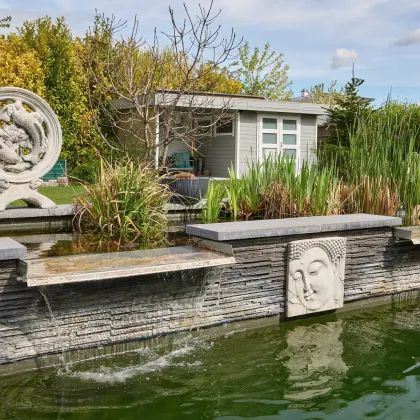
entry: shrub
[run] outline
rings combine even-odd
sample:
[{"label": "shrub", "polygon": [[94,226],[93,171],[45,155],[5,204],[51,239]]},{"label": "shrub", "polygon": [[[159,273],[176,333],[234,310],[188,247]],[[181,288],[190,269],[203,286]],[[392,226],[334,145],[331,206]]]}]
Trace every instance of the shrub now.
[{"label": "shrub", "polygon": [[71,172],[71,177],[77,181],[79,181],[90,184],[94,184],[96,181],[97,175],[99,168],[99,166],[97,162],[93,163],[88,163],[80,164],[74,168]]},{"label": "shrub", "polygon": [[151,245],[164,242],[166,238],[167,222],[165,207],[171,194],[168,188],[161,180],[156,171],[145,164],[135,164],[131,161],[125,162],[111,163],[101,159],[98,174],[97,184],[84,184],[85,193],[76,197],[77,212],[75,218],[76,226],[79,231],[103,235],[110,239],[122,242],[142,241],[143,245]]}]

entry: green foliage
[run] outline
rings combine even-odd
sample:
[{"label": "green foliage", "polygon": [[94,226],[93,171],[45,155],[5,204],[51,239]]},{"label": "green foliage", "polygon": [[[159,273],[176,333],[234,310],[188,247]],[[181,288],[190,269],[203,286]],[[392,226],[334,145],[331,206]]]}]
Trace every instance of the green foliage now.
[{"label": "green foliage", "polygon": [[[209,187],[207,197],[211,207],[211,212],[203,214],[203,221],[208,222],[215,222],[215,213],[219,214],[221,207],[225,206],[226,212],[232,220],[261,218],[268,219],[333,214],[338,212],[337,204],[334,200],[341,183],[332,181],[336,178],[334,168],[325,168],[321,169],[314,165],[310,166],[304,162],[300,172],[296,173],[294,160],[284,156],[274,156],[270,155],[259,162],[248,163],[247,173],[238,177],[232,168],[229,173],[229,181],[226,185],[218,183],[212,183]],[[223,197],[227,199],[226,206],[222,202]]]},{"label": "green foliage", "polygon": [[216,223],[219,219],[220,213],[224,206],[223,201],[225,190],[224,184],[214,181],[210,181],[208,191],[205,197],[207,201],[205,205],[202,206],[202,218],[205,223]]},{"label": "green foliage", "polygon": [[[182,52],[179,46],[170,45],[157,48],[153,45],[141,42],[137,42],[133,34],[127,37],[116,37],[117,31],[113,20],[103,15],[97,14],[93,25],[85,39],[86,48],[89,59],[88,65],[90,69],[90,88],[97,89],[107,92],[112,90],[121,92],[128,97],[134,92],[152,93],[158,90],[179,90],[217,92],[236,94],[241,92],[241,82],[233,77],[230,71],[225,67],[217,66],[211,61],[199,59],[195,60],[189,55],[189,51]],[[112,75],[112,84],[106,77]]]},{"label": "green foliage", "polygon": [[[190,75],[189,68],[191,64],[189,56],[181,57],[175,55],[174,49],[164,47],[158,50],[159,57],[151,53],[157,51],[152,47],[137,44],[132,37],[117,39],[111,28],[111,20],[97,14],[92,28],[86,35],[84,39],[74,38],[63,16],[54,21],[48,16],[31,21],[25,21],[16,33],[0,38],[0,51],[3,59],[0,64],[0,86],[6,85],[22,87],[38,94],[47,100],[59,118],[63,134],[63,145],[61,158],[67,159],[70,169],[94,161],[97,151],[106,156],[115,155],[124,151],[116,148],[116,136],[112,124],[113,115],[110,111],[110,101],[116,98],[116,89],[125,94],[131,87],[135,86],[136,95],[161,89],[177,89],[237,93],[241,92],[241,83],[231,75],[227,68],[220,67],[209,61],[198,61]],[[119,76],[111,82],[108,77],[111,66],[115,66],[115,74]],[[10,17],[0,18],[0,27],[9,27]],[[153,146],[155,136],[151,134]],[[129,62],[132,68],[126,68]]]},{"label": "green foliage", "polygon": [[77,182],[82,182],[90,184],[95,184],[99,165],[98,161],[93,161],[93,162],[78,164],[71,172],[71,179]]},{"label": "green foliage", "polygon": [[324,83],[319,84],[314,86],[309,89],[309,95],[305,101],[312,103],[324,104],[332,107],[336,105],[338,100],[343,94],[343,89],[337,90],[336,86],[338,81],[333,81],[327,89],[326,91]]},{"label": "green foliage", "polygon": [[108,239],[112,239],[121,242],[127,242],[140,240],[144,245],[164,242],[166,235],[167,220],[165,212],[165,207],[170,197],[170,193],[168,187],[162,183],[156,171],[151,169],[145,165],[139,165],[129,161],[117,163],[101,160],[96,185],[84,184],[85,193],[76,197],[76,203],[79,209],[75,217],[77,226],[80,231],[102,235]]},{"label": "green foliage", "polygon": [[251,52],[248,41],[243,46],[239,47],[239,60],[232,64],[233,73],[236,78],[242,82],[242,94],[262,96],[272,100],[287,100],[292,97],[292,93],[290,89],[291,82],[289,81],[287,73],[290,67],[284,63],[284,53],[278,54],[270,49],[270,44],[266,43],[262,51],[257,47]]},{"label": "green foliage", "polygon": [[[349,130],[348,135],[349,145],[345,148],[346,158],[340,169],[350,189],[349,194],[353,195],[352,204],[346,211],[354,211],[379,214],[394,215],[397,207],[402,205],[407,209],[407,224],[419,222],[416,207],[420,202],[420,165],[419,142],[420,126],[415,127],[411,120],[415,120],[418,111],[415,107],[407,108],[407,112],[402,112],[401,107],[389,101],[378,111],[365,115],[361,114],[355,122],[356,130]],[[321,156],[322,163],[328,166],[337,165],[336,157],[332,155],[328,157]],[[410,117],[410,108],[416,116]]]},{"label": "green foliage", "polygon": [[242,91],[242,83],[231,74],[227,68],[216,69],[209,63],[201,66],[197,69],[195,86],[192,86],[191,90],[207,92],[214,92],[230,94],[240,94]]},{"label": "green foliage", "polygon": [[[397,137],[397,141],[401,141],[402,137],[409,138],[408,133],[411,132],[416,139],[414,148],[418,152],[420,152],[420,106],[415,103],[402,103],[389,98],[373,115],[373,119],[386,119],[392,122],[393,125],[399,127],[398,133],[394,133]],[[403,131],[404,136],[400,135]]]},{"label": "green foliage", "polygon": [[[420,154],[418,148],[418,142],[420,127],[414,129],[408,118],[401,118],[400,107],[388,102],[380,111],[366,115],[360,114],[353,127],[349,127],[347,135],[348,144],[344,149],[346,153],[345,162],[340,161],[339,157],[331,151],[327,156],[324,149],[319,157],[320,164],[310,166],[304,161],[299,172],[295,172],[295,162],[282,156],[269,156],[261,162],[249,163],[247,174],[239,176],[230,169],[230,181],[225,187],[224,193],[213,194],[211,185],[207,194],[221,197],[219,202],[220,206],[223,198],[227,198],[226,211],[232,220],[262,218],[267,219],[321,215],[365,213],[393,216],[401,205],[406,209],[407,217],[404,224],[418,224],[420,215]],[[215,198],[212,202],[212,208],[218,208]],[[417,109],[411,108],[413,112],[417,115]]]},{"label": "green foliage", "polygon": [[352,77],[351,81],[346,84],[344,90],[343,94],[339,95],[335,98],[335,105],[328,109],[328,120],[330,125],[334,128],[327,142],[335,145],[348,146],[349,142],[349,136],[354,133],[359,129],[359,122],[363,121],[364,117],[368,116],[372,112],[371,99],[362,97],[359,94],[359,88],[364,82],[364,80]]},{"label": "green foliage", "polygon": [[100,148],[91,121],[91,111],[88,103],[86,73],[80,62],[83,54],[83,46],[78,40],[74,40],[64,18],[58,18],[54,23],[49,16],[32,21],[26,21],[18,32],[20,37],[30,51],[33,51],[41,62],[43,72],[45,89],[45,98],[56,113],[61,123],[63,135],[63,145],[61,157],[68,160],[70,167],[94,159],[94,147]]},{"label": "green foliage", "polygon": [[0,28],[8,28],[10,27],[11,17],[12,16],[7,16],[3,18],[0,18]]},{"label": "green foliage", "polygon": [[20,38],[15,35],[11,35],[7,38],[0,38],[0,54],[2,58],[0,61],[0,86],[14,86],[27,89],[41,96],[45,95],[44,78],[44,74],[41,62],[33,51],[27,50],[25,44]]},{"label": "green foliage", "polygon": [[[228,69],[220,64],[224,62],[223,56],[216,62],[207,60],[202,48],[213,50],[207,42],[214,43],[215,38],[189,46],[185,46],[186,39],[168,37],[169,43],[163,47],[158,46],[157,37],[150,45],[137,36],[137,20],[134,24],[133,32],[127,35],[120,35],[120,22],[102,15],[96,14],[94,25],[89,31],[85,39],[86,55],[86,66],[89,78],[88,87],[91,104],[97,111],[95,115],[98,128],[111,149],[133,156],[133,153],[150,162],[154,159],[156,147],[154,127],[159,114],[160,123],[166,126],[166,130],[161,130],[162,134],[160,148],[163,157],[161,162],[165,162],[168,145],[172,139],[170,126],[176,119],[176,113],[186,114],[190,108],[174,111],[175,105],[179,100],[179,96],[174,96],[170,99],[166,94],[165,107],[169,110],[166,114],[150,105],[150,98],[160,90],[168,90],[177,91],[181,95],[186,92],[205,91],[230,93],[232,94],[241,92],[241,83],[232,77]],[[133,106],[130,113],[120,112],[109,107],[111,99],[131,102]],[[182,133],[188,145],[194,141],[193,136],[188,134],[189,128]],[[189,31],[185,30],[180,37],[189,39]],[[202,34],[208,34],[208,26]]]}]

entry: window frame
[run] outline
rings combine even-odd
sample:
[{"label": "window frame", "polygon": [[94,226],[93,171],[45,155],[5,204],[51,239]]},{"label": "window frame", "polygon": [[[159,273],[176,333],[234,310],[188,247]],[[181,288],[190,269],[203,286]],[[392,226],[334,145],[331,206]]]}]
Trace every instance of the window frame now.
[{"label": "window frame", "polygon": [[195,128],[198,128],[199,126],[199,122],[202,121],[209,121],[209,124],[208,131],[209,132],[200,134],[201,135],[211,138],[213,137],[213,131],[212,127],[213,123],[213,118],[210,114],[209,116],[204,116],[196,117],[194,118],[194,122]]},{"label": "window frame", "polygon": [[[281,114],[258,114],[257,129],[258,127],[258,141],[257,145],[258,153],[258,159],[262,160],[264,156],[264,149],[277,149],[277,153],[283,154],[285,150],[296,150],[296,171],[298,171],[300,167],[301,133],[301,118],[299,115]],[[263,119],[277,119],[277,129],[263,129]],[[277,144],[263,144],[263,134],[277,134]],[[296,145],[283,144],[283,134],[291,134],[296,135]],[[285,120],[291,120],[296,121],[296,130],[284,130],[283,125]]]},{"label": "window frame", "polygon": [[219,121],[226,119],[229,119],[232,125],[232,131],[229,133],[218,133],[217,131],[218,127],[216,122],[214,129],[214,137],[229,136],[234,137],[235,135],[235,115],[233,114],[231,115],[229,114],[220,118],[219,117]]},{"label": "window frame", "polygon": [[175,119],[174,124],[169,127],[169,138],[172,140],[178,140],[181,135],[185,132],[185,128],[183,120],[184,117],[181,115],[176,115]]}]

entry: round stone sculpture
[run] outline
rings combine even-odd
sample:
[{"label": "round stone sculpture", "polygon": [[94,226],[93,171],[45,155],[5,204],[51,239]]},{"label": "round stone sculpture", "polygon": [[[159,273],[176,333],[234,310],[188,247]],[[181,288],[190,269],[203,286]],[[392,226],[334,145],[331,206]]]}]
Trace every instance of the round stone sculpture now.
[{"label": "round stone sculpture", "polygon": [[55,203],[37,191],[42,184],[41,177],[51,170],[59,157],[61,151],[62,141],[61,127],[57,117],[47,102],[35,94],[22,88],[10,87],[0,88],[0,201],[0,211],[4,211],[8,204],[16,200],[21,199],[31,206],[41,208],[51,208],[56,207]]}]

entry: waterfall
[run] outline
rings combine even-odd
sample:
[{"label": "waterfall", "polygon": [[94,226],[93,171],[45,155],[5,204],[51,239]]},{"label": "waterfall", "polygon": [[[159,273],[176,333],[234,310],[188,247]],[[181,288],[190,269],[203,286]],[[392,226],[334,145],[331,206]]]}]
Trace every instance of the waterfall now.
[{"label": "waterfall", "polygon": [[64,341],[63,331],[61,327],[57,321],[52,310],[51,306],[46,294],[46,286],[39,286],[38,288],[39,292],[43,298],[45,303],[53,325],[55,330],[58,341],[61,347],[61,351],[59,354],[60,363],[64,368],[67,373],[69,370],[69,365],[66,360],[65,354],[66,348]]}]

